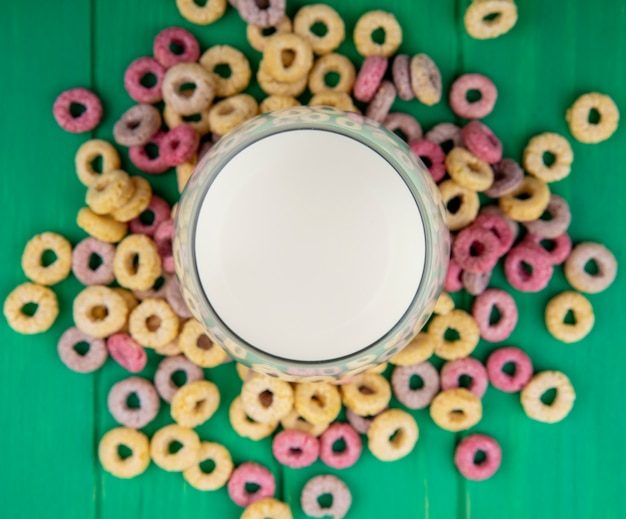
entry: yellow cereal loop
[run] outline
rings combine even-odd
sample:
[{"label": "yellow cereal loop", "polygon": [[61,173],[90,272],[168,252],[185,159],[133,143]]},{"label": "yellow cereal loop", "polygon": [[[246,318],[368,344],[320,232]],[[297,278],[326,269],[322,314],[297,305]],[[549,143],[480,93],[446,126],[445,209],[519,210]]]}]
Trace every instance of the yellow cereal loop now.
[{"label": "yellow cereal loop", "polygon": [[132,197],[134,193],[135,185],[125,171],[117,169],[105,172],[92,184],[89,187],[86,194],[86,203],[93,212],[101,215],[110,213],[124,206]]},{"label": "yellow cereal loop", "polygon": [[244,381],[250,376],[252,375],[250,368],[240,363],[235,363],[237,373],[241,380]]},{"label": "yellow cereal loop", "polygon": [[222,100],[213,105],[209,112],[209,122],[212,131],[220,135],[224,135],[242,123],[258,114],[258,105],[255,99],[251,96],[247,94],[239,94]]},{"label": "yellow cereal loop", "polygon": [[163,112],[163,118],[168,128],[172,129],[183,124],[187,124],[193,127],[200,136],[208,134],[211,130],[208,117],[210,109],[210,106],[191,116],[184,116],[175,111],[170,105],[165,104]]},{"label": "yellow cereal loop", "polygon": [[155,242],[147,236],[142,234],[131,234],[122,240],[117,246],[113,262],[113,269],[117,282],[123,287],[135,290],[146,290],[151,289],[161,274],[161,259]]},{"label": "yellow cereal loop", "polygon": [[[314,94],[330,91],[334,92],[351,93],[356,77],[356,69],[348,57],[339,54],[333,53],[321,57],[315,61],[309,77],[309,90]],[[340,76],[335,86],[327,85],[327,74],[334,73]]]},{"label": "yellow cereal loop", "polygon": [[267,70],[264,60],[261,60],[257,74],[257,81],[265,93],[269,95],[273,95],[297,97],[305,91],[307,85],[308,77],[306,74],[299,79],[293,82],[284,82],[276,80]]},{"label": "yellow cereal loop", "polygon": [[184,325],[178,339],[180,348],[186,357],[194,363],[203,367],[214,367],[224,362],[228,357],[224,350],[218,345],[213,343],[206,333],[202,325],[195,319],[190,319]]},{"label": "yellow cereal loop", "polygon": [[[334,50],[342,43],[345,38],[345,25],[342,19],[336,11],[329,6],[324,4],[316,4],[312,5],[303,6],[296,14],[293,21],[293,28],[294,32],[309,42],[315,54],[320,55],[328,54]],[[316,35],[311,29],[316,23],[323,24],[326,28],[326,33],[322,36]]]},{"label": "yellow cereal loop", "polygon": [[480,208],[479,198],[477,192],[468,188],[461,186],[452,179],[448,179],[438,184],[439,190],[446,208],[447,223],[450,230],[455,231],[462,229],[474,221]]},{"label": "yellow cereal loop", "polygon": [[[205,69],[214,74],[215,78],[215,93],[216,97],[227,97],[240,93],[249,85],[251,77],[251,70],[249,62],[243,53],[237,49],[228,45],[218,45],[210,48],[204,52],[200,58],[199,62]],[[222,77],[214,71],[218,65],[227,65],[230,70],[230,75],[227,77]]]},{"label": "yellow cereal loop", "polygon": [[[115,147],[107,141],[96,139],[92,139],[82,144],[79,148],[75,157],[75,163],[77,175],[81,183],[88,187],[94,183],[100,178],[101,174],[111,170],[119,169],[121,164],[119,155]],[[99,172],[94,169],[94,161],[99,160],[102,164]]]},{"label": "yellow cereal loop", "polygon": [[267,437],[272,434],[277,427],[279,422],[278,420],[271,421],[266,423],[256,422],[247,415],[243,407],[240,395],[233,400],[229,409],[229,420],[234,430],[242,437],[248,438],[257,441]]},{"label": "yellow cereal loop", "polygon": [[[67,278],[71,270],[71,263],[72,247],[66,238],[58,234],[50,232],[46,232],[33,236],[26,245],[23,253],[21,262],[25,275],[34,282],[43,285],[53,285]],[[44,265],[44,253],[48,251],[52,252],[56,258],[48,265]]]},{"label": "yellow cereal loop", "polygon": [[[479,328],[471,315],[464,311],[459,309],[455,309],[444,315],[435,315],[429,325],[427,333],[435,339],[435,354],[440,357],[447,360],[453,360],[466,357],[476,348],[480,338]],[[445,335],[449,329],[455,330],[458,334],[459,338],[455,340],[446,340]]]},{"label": "yellow cereal loop", "polygon": [[[125,427],[118,427],[107,432],[100,441],[98,449],[98,454],[100,462],[106,471],[119,478],[129,479],[137,476],[141,474],[148,468],[150,461],[150,443],[148,437],[143,433],[137,430]],[[118,450],[122,445],[132,452],[128,457],[122,458]]]},{"label": "yellow cereal loop", "polygon": [[[542,215],[550,200],[550,191],[546,183],[532,176],[525,176],[520,184],[511,192],[499,198],[499,206],[502,212],[511,219],[522,222],[530,221],[538,219]],[[519,198],[523,196],[528,198]]]},{"label": "yellow cereal loop", "polygon": [[445,315],[454,309],[455,305],[453,299],[448,293],[444,291],[440,295],[436,302],[433,312],[440,315]]},{"label": "yellow cereal loop", "polygon": [[192,0],[176,0],[177,7],[181,15],[190,22],[199,25],[208,25],[220,19],[225,13],[227,5],[227,0],[208,0],[202,6]]},{"label": "yellow cereal loop", "polygon": [[[15,331],[22,334],[33,334],[45,332],[50,328],[56,319],[59,311],[57,298],[54,292],[50,289],[41,285],[30,283],[24,283],[15,288],[7,297],[4,303],[3,312],[9,326]],[[28,305],[35,305],[34,313],[26,312]]]},{"label": "yellow cereal loop", "polygon": [[418,439],[419,433],[418,426],[414,418],[408,413],[399,409],[390,409],[381,413],[374,418],[367,433],[368,441],[368,446],[373,455],[382,461],[394,461],[402,458],[408,455],[413,449]]},{"label": "yellow cereal loop", "polygon": [[516,23],[518,18],[517,8],[513,0],[473,0],[465,12],[464,23],[467,32],[472,38],[479,39],[489,39],[496,38],[510,31]]},{"label": "yellow cereal loop", "polygon": [[302,431],[317,437],[321,435],[329,426],[331,422],[325,423],[313,424],[305,420],[294,407],[285,417],[284,416],[280,421],[283,428],[287,430],[297,430]]},{"label": "yellow cereal loop", "polygon": [[[230,453],[223,445],[212,442],[201,442],[198,457],[195,464],[183,471],[183,477],[190,485],[199,490],[204,491],[209,491],[216,490],[223,487],[227,482],[234,467]],[[210,473],[206,473],[201,469],[200,464],[208,460],[214,461],[215,466]]]},{"label": "yellow cereal loop", "polygon": [[197,155],[194,155],[191,159],[176,166],[175,170],[176,172],[177,185],[179,193],[182,193],[196,166],[197,162]]},{"label": "yellow cereal loop", "polygon": [[302,383],[296,384],[294,391],[294,407],[297,413],[308,422],[313,425],[320,424],[327,424],[335,420],[341,410],[341,397],[337,387],[328,383],[322,382],[314,382],[310,383]]},{"label": "yellow cereal loop", "polygon": [[[150,443],[150,455],[155,464],[166,471],[175,472],[183,471],[196,463],[199,457],[200,447],[200,441],[197,433],[192,429],[175,424],[171,424],[163,427],[154,434]],[[171,452],[170,446],[176,442],[183,446],[175,452]]]},{"label": "yellow cereal loop", "polygon": [[406,346],[392,357],[390,358],[389,362],[396,365],[403,366],[408,366],[420,363],[426,361],[431,357],[435,350],[436,340],[432,335],[420,332]]},{"label": "yellow cereal loop", "polygon": [[363,373],[353,378],[350,382],[341,385],[340,389],[344,405],[357,414],[363,416],[372,416],[377,414],[388,406],[391,395],[391,390],[389,382],[381,375],[369,373]]},{"label": "yellow cereal loop", "polygon": [[256,372],[254,375],[244,382],[241,393],[242,405],[247,415],[256,421],[265,423],[277,421],[289,413],[293,407],[294,399],[294,395],[292,387],[288,382]]},{"label": "yellow cereal loop", "polygon": [[246,34],[249,44],[256,50],[260,52],[264,52],[266,44],[269,38],[276,34],[292,32],[292,22],[288,17],[284,17],[278,25],[273,28],[274,32],[266,36],[264,33],[264,29],[258,26],[251,24],[247,25]]},{"label": "yellow cereal loop", "polygon": [[[535,374],[521,392],[521,402],[525,412],[529,418],[546,423],[555,423],[564,419],[572,409],[576,395],[571,383],[566,375],[557,371],[545,371]],[[556,389],[556,398],[549,404],[544,404],[540,397],[550,389]]]},{"label": "yellow cereal loop", "polygon": [[218,408],[220,400],[220,394],[216,385],[210,381],[204,380],[199,380],[181,386],[176,392],[171,402],[171,413],[172,417],[179,425],[192,428],[196,427],[204,423],[210,419]]},{"label": "yellow cereal loop", "polygon": [[266,113],[285,108],[300,106],[300,102],[294,97],[288,96],[277,96],[272,95],[267,97],[263,100],[259,106],[260,113]]},{"label": "yellow cereal loop", "polygon": [[77,218],[77,225],[91,236],[105,242],[116,243],[123,239],[127,232],[128,228],[126,223],[117,221],[110,216],[106,215],[98,215],[88,208],[81,208],[78,213]]},{"label": "yellow cereal loop", "polygon": [[347,112],[353,112],[358,113],[358,110],[354,104],[351,97],[346,93],[330,91],[324,91],[313,95],[309,102],[309,106],[331,106]]},{"label": "yellow cereal loop", "polygon": [[442,391],[431,401],[430,410],[431,417],[436,424],[443,429],[454,432],[465,430],[477,424],[482,417],[482,403],[479,398],[467,389],[463,388],[455,388]]},{"label": "yellow cereal loop", "polygon": [[[547,132],[536,136],[531,139],[524,150],[523,157],[523,166],[526,171],[540,180],[544,182],[554,182],[567,177],[570,173],[573,160],[573,151],[568,141],[563,137],[555,133]],[[544,161],[544,153],[551,153],[554,157],[554,162],[548,166]]]},{"label": "yellow cereal loop", "polygon": [[280,33],[275,35],[267,41],[263,54],[263,61],[266,67],[267,72],[275,79],[282,82],[293,82],[307,76],[313,64],[313,53],[310,43],[298,35],[290,33]]},{"label": "yellow cereal loop", "polygon": [[[585,143],[596,143],[601,142],[611,137],[618,127],[619,119],[619,111],[615,103],[612,98],[604,94],[593,92],[579,97],[571,107],[566,111],[566,118],[572,135],[579,141]],[[591,122],[590,117],[596,111],[599,118],[597,122]]]},{"label": "yellow cereal loop", "polygon": [[[393,14],[380,10],[368,12],[361,16],[357,22],[354,30],[353,39],[358,52],[365,57],[375,55],[390,57],[396,52],[402,41],[402,30],[397,20]],[[382,44],[377,43],[373,40],[372,35],[378,29],[383,29],[385,36]]]},{"label": "yellow cereal loop", "polygon": [[272,498],[262,498],[248,506],[241,515],[241,519],[294,519],[290,508],[287,504]]},{"label": "yellow cereal loop", "polygon": [[[566,343],[571,343],[579,341],[588,335],[593,327],[595,319],[593,309],[591,303],[583,296],[577,292],[569,291],[565,291],[551,299],[548,303],[545,310],[545,319],[548,330],[556,339]],[[564,322],[567,315],[571,311],[574,318],[574,324]]]},{"label": "yellow cereal loop", "polygon": [[157,349],[164,347],[171,342],[177,337],[179,329],[179,319],[168,303],[164,299],[149,298],[144,300],[130,313],[128,321],[130,335],[134,339],[141,345]]},{"label": "yellow cereal loop", "polygon": [[119,222],[128,222],[141,214],[149,205],[152,195],[152,191],[150,183],[140,176],[131,176],[130,179],[133,185],[134,189],[133,195],[127,202],[111,212],[110,216]]},{"label": "yellow cereal loop", "polygon": [[494,176],[491,168],[488,163],[480,159],[464,148],[456,147],[450,151],[446,157],[446,168],[451,178],[459,185],[474,191],[485,191],[492,185]]},{"label": "yellow cereal loop", "polygon": [[73,307],[73,318],[77,328],[88,335],[98,338],[105,338],[119,331],[125,326],[129,310],[124,298],[112,289],[104,286],[92,285],[82,290],[74,300]]}]

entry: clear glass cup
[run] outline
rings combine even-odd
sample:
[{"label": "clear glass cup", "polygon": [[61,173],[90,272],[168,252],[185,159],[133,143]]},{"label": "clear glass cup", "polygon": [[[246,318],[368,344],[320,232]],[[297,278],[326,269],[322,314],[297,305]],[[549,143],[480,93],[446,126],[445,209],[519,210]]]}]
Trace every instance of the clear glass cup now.
[{"label": "clear glass cup", "polygon": [[200,160],[181,197],[177,211],[174,244],[176,271],[187,306],[214,342],[222,346],[234,360],[263,373],[291,380],[319,381],[346,378],[384,362],[403,348],[425,326],[443,286],[449,259],[449,237],[442,198],[427,169],[402,140],[377,123],[362,116],[328,107],[300,107],[277,111],[252,118],[219,140]]}]

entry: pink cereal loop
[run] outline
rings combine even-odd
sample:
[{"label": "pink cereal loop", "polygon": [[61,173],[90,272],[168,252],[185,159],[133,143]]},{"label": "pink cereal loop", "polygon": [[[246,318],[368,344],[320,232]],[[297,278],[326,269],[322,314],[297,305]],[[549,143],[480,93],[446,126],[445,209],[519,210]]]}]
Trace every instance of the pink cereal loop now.
[{"label": "pink cereal loop", "polygon": [[171,167],[179,165],[191,159],[197,153],[200,141],[200,137],[197,131],[190,125],[186,124],[182,124],[170,130],[166,133],[161,143],[160,151],[166,164]]},{"label": "pink cereal loop", "polygon": [[[545,238],[528,233],[524,238],[522,244],[527,244],[529,243],[540,246],[547,254],[553,265],[561,265],[568,257],[572,249],[572,243],[571,239],[567,233],[563,233],[555,238]],[[545,242],[551,245],[551,249],[546,249],[543,244]]]},{"label": "pink cereal loop", "polygon": [[[511,249],[506,256],[504,266],[505,275],[509,283],[518,290],[524,292],[538,292],[547,286],[553,274],[553,267],[552,262],[549,256],[541,246],[526,242],[518,245]],[[524,267],[522,263],[526,263],[532,267],[532,272],[528,272]]]},{"label": "pink cereal loop", "polygon": [[492,270],[496,264],[500,256],[501,246],[497,236],[488,229],[480,226],[471,225],[458,233],[454,241],[452,250],[454,259],[463,270],[474,273],[482,273]]},{"label": "pink cereal loop", "polygon": [[452,257],[449,262],[448,268],[444,284],[444,290],[447,292],[456,292],[462,289],[463,287],[462,279],[461,278],[463,270],[455,260]]},{"label": "pink cereal loop", "polygon": [[174,232],[174,220],[169,219],[160,223],[156,229],[154,235],[154,240],[157,246],[158,251],[162,261],[162,268],[167,273],[174,273],[174,261],[172,243]]},{"label": "pink cereal loop", "polygon": [[491,164],[499,162],[502,158],[503,151],[501,142],[489,127],[479,121],[474,120],[468,123],[461,131],[466,147],[478,158]]},{"label": "pink cereal loop", "polygon": [[[476,297],[472,306],[472,314],[478,326],[482,338],[490,342],[497,342],[505,340],[509,338],[517,323],[518,319],[518,311],[515,301],[512,296],[503,290],[493,288],[486,290],[481,294]],[[494,306],[498,309],[500,316],[497,322],[490,324],[490,317]]]},{"label": "pink cereal loop", "polygon": [[[169,27],[159,32],[154,40],[153,47],[154,58],[162,65],[167,68],[182,62],[197,62],[200,56],[200,48],[197,39],[188,31],[180,27]],[[172,44],[182,47],[182,51],[180,54],[174,53],[171,49]]]},{"label": "pink cereal loop", "polygon": [[[68,132],[75,133],[81,133],[93,130],[99,123],[102,117],[102,106],[99,98],[92,92],[85,88],[80,87],[63,91],[56,99],[53,106],[53,114],[56,121],[62,129]],[[84,111],[76,117],[72,115],[71,110],[72,104],[84,106]]]},{"label": "pink cereal loop", "polygon": [[[131,98],[137,102],[150,104],[158,102],[162,100],[162,84],[166,69],[157,61],[151,57],[140,57],[132,62],[127,68],[124,75],[124,87]],[[140,81],[148,74],[153,75],[156,79],[155,85],[149,87],[143,86]]]},{"label": "pink cereal loop", "polygon": [[446,173],[445,160],[445,154],[440,145],[431,141],[424,139],[420,139],[409,142],[409,146],[416,156],[422,160],[429,171],[433,179],[437,183],[444,179]]},{"label": "pink cereal loop", "polygon": [[[457,116],[469,119],[480,119],[486,117],[494,108],[497,97],[497,90],[492,81],[485,76],[480,74],[466,74],[459,77],[452,85],[449,96],[449,103],[452,110]],[[470,102],[466,99],[466,95],[471,90],[478,90],[481,94],[481,98],[474,102]]]},{"label": "pink cereal loop", "polygon": [[[468,479],[479,481],[487,479],[494,475],[500,466],[502,457],[502,451],[497,441],[491,437],[481,434],[471,434],[463,439],[457,446],[455,451],[454,460],[455,464],[462,475]],[[475,456],[478,451],[484,452],[486,459],[479,463],[474,463]]]},{"label": "pink cereal loop", "polygon": [[489,230],[497,239],[500,247],[499,256],[506,254],[513,244],[515,238],[514,234],[506,220],[503,217],[496,214],[492,214],[482,213],[477,216],[472,225],[478,227],[482,227]]},{"label": "pink cereal loop", "polygon": [[301,468],[306,467],[314,463],[319,456],[320,449],[319,440],[314,436],[301,430],[283,430],[274,437],[272,445],[272,452],[279,463],[292,468]]},{"label": "pink cereal loop", "polygon": [[[159,225],[165,221],[170,219],[171,211],[169,204],[160,197],[156,195],[153,195],[148,206],[142,214],[130,221],[129,226],[131,233],[138,234],[144,234],[150,237],[153,237]],[[141,215],[142,215],[147,212],[153,213],[153,221],[149,224],[144,224],[141,220]]]},{"label": "pink cereal loop", "polygon": [[[320,436],[320,457],[323,463],[330,467],[337,469],[347,468],[355,464],[360,456],[362,449],[362,443],[359,435],[349,423],[335,422]],[[345,450],[338,452],[333,452],[333,445],[338,439],[343,439],[345,443]]]},{"label": "pink cereal loop", "polygon": [[[518,392],[529,382],[533,374],[533,367],[531,359],[525,352],[518,348],[514,347],[503,347],[492,352],[487,361],[486,366],[489,379],[492,385],[498,389],[505,392]],[[510,375],[504,372],[503,367],[508,363],[514,363],[514,373]]]},{"label": "pink cereal loop", "polygon": [[[72,251],[72,272],[81,283],[85,285],[107,285],[113,282],[115,278],[113,267],[113,260],[115,253],[115,246],[110,243],[104,242],[92,237],[88,237],[77,244]],[[90,262],[92,254],[100,257],[101,263],[94,269],[90,269]]]},{"label": "pink cereal loop", "polygon": [[446,362],[441,370],[440,377],[440,381],[442,390],[452,389],[460,387],[460,377],[466,375],[470,377],[471,381],[467,389],[473,393],[479,398],[483,397],[486,391],[488,384],[488,377],[486,369],[481,362],[471,357],[467,357]]},{"label": "pink cereal loop", "polygon": [[147,362],[147,355],[145,349],[138,343],[128,335],[124,333],[118,333],[107,338],[106,345],[108,352],[115,361],[130,372],[135,373],[140,372],[145,366]]},{"label": "pink cereal loop", "polygon": [[[129,157],[131,161],[137,168],[146,173],[153,174],[161,174],[169,169],[169,165],[166,163],[164,155],[161,149],[162,144],[167,134],[162,131],[158,131],[146,144],[139,146],[133,146],[129,148]],[[152,158],[148,155],[147,148],[150,145],[156,145],[158,152],[156,156]]]},{"label": "pink cereal loop", "polygon": [[359,101],[366,102],[370,102],[376,93],[384,77],[388,64],[388,59],[382,56],[368,56],[365,59],[357,75],[353,90],[354,97]]},{"label": "pink cereal loop", "polygon": [[[276,488],[275,480],[273,474],[266,468],[258,463],[250,462],[245,462],[234,469],[227,484],[228,493],[232,501],[236,504],[242,507],[246,507],[255,502],[261,499],[274,496]],[[252,493],[246,492],[246,483],[253,483],[259,486],[258,490]]]}]

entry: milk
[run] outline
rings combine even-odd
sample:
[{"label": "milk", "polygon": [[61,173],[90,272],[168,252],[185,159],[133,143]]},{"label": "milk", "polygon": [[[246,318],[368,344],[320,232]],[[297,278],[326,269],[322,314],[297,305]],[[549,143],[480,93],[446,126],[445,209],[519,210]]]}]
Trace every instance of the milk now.
[{"label": "milk", "polygon": [[419,287],[425,265],[425,238],[423,221],[413,195],[399,174],[384,158],[367,146],[349,137],[325,130],[299,129],[275,134],[255,142],[234,156],[215,177],[200,207],[195,232],[195,255],[199,280],[209,302],[224,324],[235,334],[254,347],[276,356],[297,361],[316,361],[340,358],[366,348],[387,333],[406,312]]}]

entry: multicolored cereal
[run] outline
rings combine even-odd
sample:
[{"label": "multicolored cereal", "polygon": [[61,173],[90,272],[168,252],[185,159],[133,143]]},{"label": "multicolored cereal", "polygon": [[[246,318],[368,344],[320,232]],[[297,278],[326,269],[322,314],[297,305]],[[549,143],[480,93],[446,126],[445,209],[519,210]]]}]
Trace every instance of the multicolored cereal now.
[{"label": "multicolored cereal", "polygon": [[[420,363],[407,366],[399,366],[394,369],[391,379],[394,394],[400,403],[411,409],[422,409],[428,406],[440,389],[439,374],[429,361]],[[411,389],[411,379],[416,375],[422,382],[422,387],[415,389]]]},{"label": "multicolored cereal", "polygon": [[[390,57],[396,52],[402,41],[402,29],[394,15],[391,13],[380,10],[376,10],[365,13],[361,16],[356,23],[353,35],[354,43],[358,52],[364,57],[375,56],[379,56]],[[372,33],[378,29],[383,29],[385,36],[384,42],[380,44],[375,42],[372,37]]]},{"label": "multicolored cereal", "polygon": [[[129,479],[137,476],[143,473],[148,467],[150,463],[150,442],[147,436],[143,433],[134,429],[123,427],[118,427],[107,432],[100,441],[98,448],[98,456],[104,470],[119,478]],[[131,451],[131,455],[123,458],[119,455],[119,446],[125,446]]]},{"label": "multicolored cereal", "polygon": [[[359,435],[349,423],[333,422],[320,437],[320,458],[323,463],[332,468],[339,469],[349,468],[355,464],[360,456],[362,451],[362,443]],[[342,451],[334,451],[333,446],[338,440],[343,440],[345,447]]]},{"label": "multicolored cereal", "polygon": [[[53,114],[56,121],[62,129],[68,132],[75,133],[84,133],[92,130],[99,124],[102,117],[102,106],[100,100],[96,94],[85,88],[75,88],[65,91],[56,98],[53,107]],[[83,111],[78,115],[74,115],[72,112],[72,106],[77,106],[82,107]]]},{"label": "multicolored cereal", "polygon": [[280,420],[280,423],[285,430],[297,430],[305,432],[317,437],[318,437],[329,427],[329,423],[312,424],[305,420],[297,411],[294,407],[289,413]]},{"label": "multicolored cereal", "polygon": [[[617,262],[612,252],[603,245],[598,243],[588,242],[584,242],[575,246],[566,261],[564,269],[565,277],[573,288],[582,292],[591,293],[598,293],[609,287],[613,282],[616,276],[617,270]],[[585,266],[592,261],[596,264],[597,270],[597,274],[590,274],[585,270]]]},{"label": "multicolored cereal", "polygon": [[[344,482],[337,477],[329,474],[316,476],[312,478],[305,484],[300,498],[300,502],[303,512],[307,515],[313,517],[325,517],[329,516],[335,519],[343,519],[348,512],[352,502],[352,496],[349,489]],[[328,507],[322,507],[319,502],[319,497],[329,493],[332,497],[332,505]]]},{"label": "multicolored cereal", "polygon": [[[571,165],[573,161],[573,151],[568,141],[559,134],[547,132],[536,136],[531,139],[524,150],[523,157],[523,166],[526,171],[540,180],[547,183],[561,180],[567,177],[571,170]],[[554,157],[554,162],[549,165],[546,163],[544,157],[547,152]]]},{"label": "multicolored cereal", "polygon": [[501,256],[507,253],[515,241],[515,236],[504,216],[500,214],[488,214],[482,213],[477,216],[473,223],[473,226],[481,227],[490,231],[498,240],[500,249],[498,254]]},{"label": "multicolored cereal", "polygon": [[[219,489],[225,486],[231,474],[234,467],[230,453],[224,446],[218,443],[210,442],[201,442],[196,463],[183,471],[183,477],[190,485],[199,490],[206,491],[210,491]],[[216,465],[210,473],[204,472],[201,467],[201,463],[210,460]]]},{"label": "multicolored cereal", "polygon": [[[569,379],[565,374],[557,371],[543,371],[535,375],[521,391],[521,402],[525,412],[529,418],[546,423],[555,423],[564,419],[572,409],[576,395]],[[551,404],[544,404],[541,399],[541,396],[550,389],[556,389],[556,395]]]},{"label": "multicolored cereal", "polygon": [[464,147],[464,142],[462,137],[461,130],[457,125],[443,122],[436,125],[425,134],[425,138],[430,141],[440,145],[444,151],[457,147]]},{"label": "multicolored cereal", "polygon": [[[525,352],[518,348],[514,347],[503,347],[492,352],[486,363],[486,368],[490,383],[499,390],[512,393],[520,391],[530,380],[533,374],[533,367],[531,359]],[[508,374],[503,370],[507,364],[513,364],[513,374]]]},{"label": "multicolored cereal", "polygon": [[[548,330],[555,338],[563,342],[568,343],[578,342],[588,335],[593,327],[595,320],[593,309],[589,301],[579,293],[570,291],[565,291],[552,298],[548,303],[545,310],[545,319]],[[565,318],[570,311],[575,319],[573,324],[566,323]]]},{"label": "multicolored cereal", "polygon": [[119,222],[107,215],[98,215],[88,208],[83,208],[79,210],[76,220],[77,225],[91,236],[102,241],[112,243],[116,243],[122,240],[127,233],[128,227],[125,222]]},{"label": "multicolored cereal", "polygon": [[196,427],[204,423],[210,419],[218,408],[220,401],[220,394],[216,385],[210,381],[204,380],[198,380],[183,385],[174,395],[171,402],[171,413],[172,417],[179,425],[192,428]]},{"label": "multicolored cereal", "polygon": [[[190,467],[196,463],[199,457],[200,447],[200,441],[197,433],[192,429],[175,424],[171,424],[163,427],[157,431],[153,436],[150,443],[150,454],[152,459],[156,465],[165,470],[171,472],[180,472]],[[181,445],[180,449],[175,452],[171,452],[170,446],[176,442]]]},{"label": "multicolored cereal", "polygon": [[[478,74],[465,74],[457,78],[451,87],[449,97],[449,103],[452,110],[457,116],[469,119],[482,119],[491,113],[495,105],[498,93],[496,88],[492,81],[484,75]],[[471,91],[478,91],[481,97],[476,101],[468,101],[467,94]]]},{"label": "multicolored cereal", "polygon": [[[113,385],[109,391],[107,399],[107,404],[109,411],[117,422],[127,427],[135,429],[139,429],[144,427],[154,420],[158,413],[160,405],[159,397],[152,383],[145,379],[138,377],[130,377],[119,382]],[[139,402],[139,408],[131,408],[128,404],[128,398],[134,394]]]},{"label": "multicolored cereal", "polygon": [[523,238],[522,244],[529,243],[540,246],[545,251],[553,265],[558,265],[564,263],[569,256],[572,249],[572,243],[568,234],[564,233],[554,238],[544,238],[529,233]]},{"label": "multicolored cereal", "polygon": [[[264,498],[273,497],[276,490],[275,480],[273,474],[265,467],[257,463],[251,462],[247,462],[240,465],[234,469],[227,484],[228,493],[232,501],[239,506],[246,507],[259,500]],[[247,490],[246,484],[255,484],[259,488],[252,492]]]},{"label": "multicolored cereal", "polygon": [[452,432],[456,432],[468,429],[477,424],[482,417],[482,404],[480,399],[470,391],[464,388],[455,388],[442,391],[432,401],[430,407],[430,415],[434,422],[441,428]]},{"label": "multicolored cereal", "polygon": [[145,145],[139,146],[133,146],[129,148],[129,157],[134,166],[143,172],[156,175],[164,173],[169,167],[165,161],[161,150],[161,146],[166,134],[164,131],[159,130]]},{"label": "multicolored cereal", "polygon": [[418,439],[419,433],[418,427],[414,418],[406,412],[398,409],[390,409],[381,413],[374,419],[367,433],[368,439],[368,446],[373,455],[381,461],[394,461],[407,456],[413,449]]},{"label": "multicolored cereal", "polygon": [[478,273],[474,273],[466,271],[463,271],[461,275],[461,280],[464,288],[470,295],[477,296],[484,292],[487,288],[491,279],[492,274],[492,270],[487,270],[489,271]]},{"label": "multicolored cereal", "polygon": [[471,378],[467,389],[479,398],[483,397],[488,385],[488,376],[484,365],[476,359],[471,357],[464,358],[446,362],[441,369],[440,377],[441,389],[446,390],[460,387],[460,380],[463,375]]},{"label": "multicolored cereal", "polygon": [[554,239],[566,232],[571,222],[571,213],[567,201],[561,197],[555,194],[551,194],[549,202],[545,210],[550,216],[550,220],[538,219],[530,222],[526,222],[525,225],[529,233],[540,237]]},{"label": "multicolored cereal", "polygon": [[[518,311],[514,298],[502,290],[494,288],[486,290],[475,299],[472,308],[472,314],[479,329],[481,337],[485,340],[491,342],[498,342],[506,340],[510,336],[516,325],[518,320]],[[491,315],[495,307],[499,316],[496,322],[491,323]]]},{"label": "multicolored cereal", "polygon": [[261,60],[257,74],[257,80],[263,91],[269,95],[288,96],[295,97],[299,96],[305,91],[308,80],[308,76],[306,73],[300,78],[292,82],[283,82],[276,79],[270,74],[264,60]]},{"label": "multicolored cereal", "polygon": [[[473,434],[464,438],[457,446],[455,450],[454,461],[460,473],[466,478],[471,480],[480,481],[488,479],[494,475],[500,467],[502,456],[502,451],[500,446],[496,440],[486,435],[480,434]],[[486,458],[480,462],[475,461],[477,452],[482,452]]]},{"label": "multicolored cereal", "polygon": [[[143,234],[152,237],[161,223],[171,218],[171,212],[169,204],[160,197],[156,195],[152,195],[149,204],[141,214],[130,221],[129,225],[130,231],[134,234]],[[151,223],[144,223],[141,217],[145,215],[150,217]]]},{"label": "multicolored cereal", "polygon": [[319,458],[320,446],[318,439],[314,436],[308,433],[297,430],[284,430],[274,436],[272,444],[272,452],[277,461],[283,465],[293,468],[301,468],[309,466]]},{"label": "multicolored cereal", "polygon": [[238,126],[245,121],[258,114],[258,105],[255,99],[251,96],[247,94],[239,94],[220,101],[213,106],[209,112],[209,121],[212,131],[216,132],[222,136]]},{"label": "multicolored cereal", "polygon": [[[618,127],[619,117],[619,111],[614,101],[607,95],[595,92],[592,92],[579,97],[567,111],[565,117],[573,136],[579,141],[585,143],[596,143],[604,141],[611,137]],[[598,113],[599,119],[596,123],[590,121],[590,114],[594,111]]]},{"label": "multicolored cereal", "polygon": [[457,292],[463,288],[463,280],[462,282],[463,271],[462,269],[454,259],[455,258],[450,258],[448,269],[446,273],[446,277],[444,283],[444,290],[451,292]]}]

